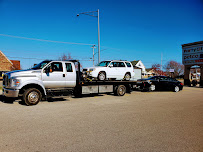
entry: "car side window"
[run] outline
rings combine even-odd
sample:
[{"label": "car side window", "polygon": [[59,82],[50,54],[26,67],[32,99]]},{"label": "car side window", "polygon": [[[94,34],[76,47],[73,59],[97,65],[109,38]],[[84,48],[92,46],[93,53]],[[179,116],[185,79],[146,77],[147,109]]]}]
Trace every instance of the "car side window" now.
[{"label": "car side window", "polygon": [[73,72],[73,71],[71,63],[65,63],[67,72]]},{"label": "car side window", "polygon": [[51,66],[52,72],[63,72],[63,67],[61,62],[54,62],[50,64],[52,65]]},{"label": "car side window", "polygon": [[117,62],[113,62],[110,64],[114,66],[112,67],[117,67]]},{"label": "car side window", "polygon": [[176,79],[170,78],[168,78],[170,82],[171,81],[176,81]]},{"label": "car side window", "polygon": [[127,67],[131,67],[131,64],[129,62],[125,62],[127,66]]},{"label": "car side window", "polygon": [[122,62],[118,62],[118,67],[125,67],[125,64]]},{"label": "car side window", "polygon": [[167,80],[165,79],[167,78],[163,77],[158,78],[163,81],[163,80]]}]

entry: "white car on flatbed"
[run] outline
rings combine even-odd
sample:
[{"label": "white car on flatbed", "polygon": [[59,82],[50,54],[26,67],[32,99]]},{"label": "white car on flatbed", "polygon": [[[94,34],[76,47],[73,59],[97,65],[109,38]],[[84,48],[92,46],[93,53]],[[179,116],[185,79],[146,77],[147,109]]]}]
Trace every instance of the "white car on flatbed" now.
[{"label": "white car on flatbed", "polygon": [[113,60],[109,61],[104,61],[100,62],[97,66],[86,68],[83,69],[83,77],[86,78],[96,79],[101,80],[112,79],[121,80],[125,80],[129,81],[134,75],[133,67],[131,63],[132,62],[127,61]]}]

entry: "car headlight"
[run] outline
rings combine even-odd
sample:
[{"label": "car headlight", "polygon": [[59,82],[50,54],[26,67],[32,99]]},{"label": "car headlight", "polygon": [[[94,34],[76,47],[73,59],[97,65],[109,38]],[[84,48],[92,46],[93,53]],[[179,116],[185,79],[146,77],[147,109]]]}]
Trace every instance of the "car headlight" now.
[{"label": "car headlight", "polygon": [[12,86],[17,87],[20,85],[20,80],[18,79],[12,79]]},{"label": "car headlight", "polygon": [[95,71],[97,69],[93,68],[88,71],[92,72],[90,71]]},{"label": "car headlight", "polygon": [[150,84],[153,83],[149,80],[146,81]]}]

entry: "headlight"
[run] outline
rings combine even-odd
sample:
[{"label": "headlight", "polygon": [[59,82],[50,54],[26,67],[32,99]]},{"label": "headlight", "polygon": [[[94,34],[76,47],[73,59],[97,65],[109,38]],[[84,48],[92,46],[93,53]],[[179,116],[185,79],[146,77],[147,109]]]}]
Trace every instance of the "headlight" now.
[{"label": "headlight", "polygon": [[89,70],[90,72],[95,70],[95,68],[93,68]]},{"label": "headlight", "polygon": [[146,81],[150,84],[153,83],[149,80]]},{"label": "headlight", "polygon": [[20,80],[18,79],[12,79],[12,86],[17,87],[20,85]]}]

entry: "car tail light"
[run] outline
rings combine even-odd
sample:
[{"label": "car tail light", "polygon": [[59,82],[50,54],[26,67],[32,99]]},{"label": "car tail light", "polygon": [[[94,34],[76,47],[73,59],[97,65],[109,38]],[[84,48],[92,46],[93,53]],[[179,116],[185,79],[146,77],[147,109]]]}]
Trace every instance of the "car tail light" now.
[{"label": "car tail light", "polygon": [[183,86],[183,83],[181,83],[179,84]]}]

